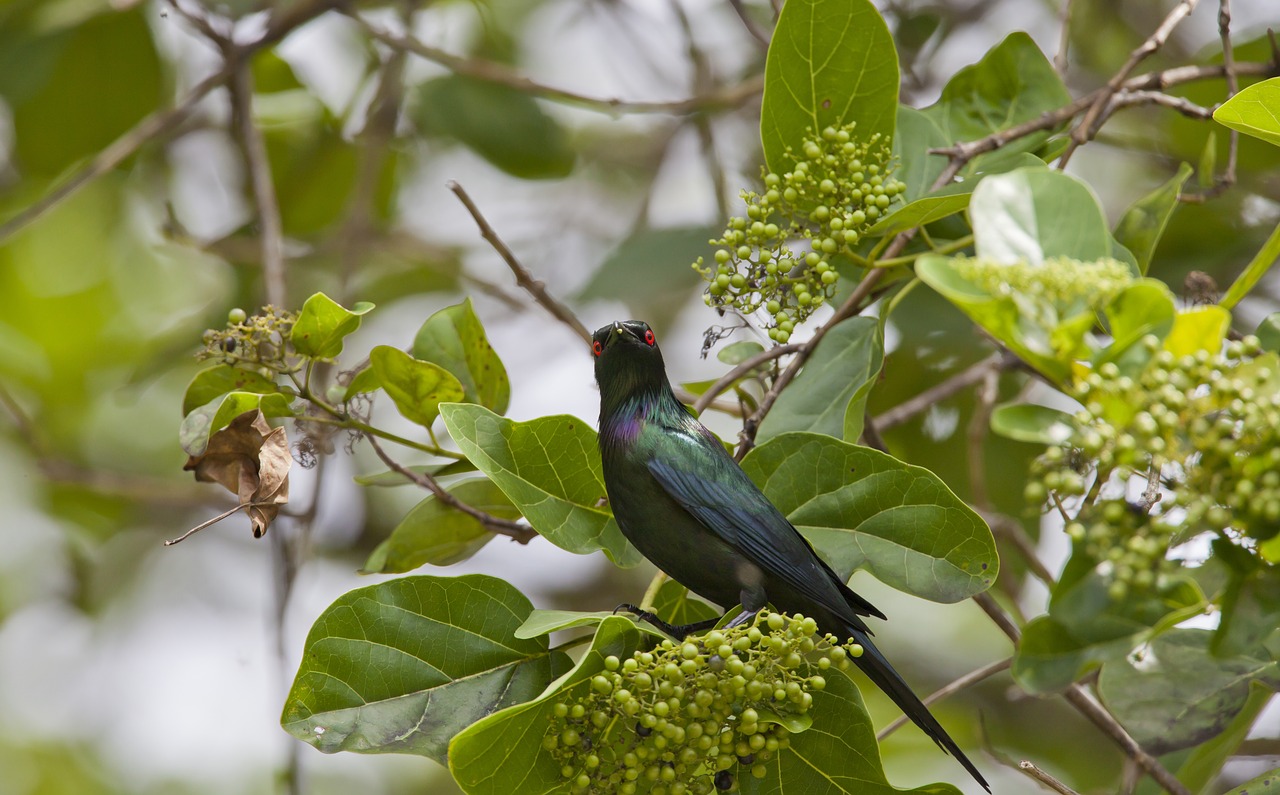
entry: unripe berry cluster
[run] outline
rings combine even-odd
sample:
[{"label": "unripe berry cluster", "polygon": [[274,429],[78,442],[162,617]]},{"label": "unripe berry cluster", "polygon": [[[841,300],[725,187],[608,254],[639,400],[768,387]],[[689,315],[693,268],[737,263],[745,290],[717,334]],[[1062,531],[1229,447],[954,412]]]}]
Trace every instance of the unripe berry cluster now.
[{"label": "unripe berry cluster", "polygon": [[783,721],[809,712],[813,693],[826,687],[823,671],[848,665],[848,657],[862,654],[860,645],[841,646],[834,636],[819,636],[813,618],[763,612],[750,625],[711,631],[702,637],[679,642],[665,640],[655,648],[621,659],[611,656],[604,660],[604,670],[576,688],[561,693],[563,700],[554,704],[542,747],[556,759],[570,791],[578,793],[646,793],[676,795],[737,789],[737,775],[766,776],[768,762],[791,742]]},{"label": "unripe berry cluster", "polygon": [[1017,300],[1031,300],[1055,306],[1099,310],[1134,279],[1129,268],[1124,263],[1108,258],[1087,262],[1064,257],[1055,257],[1034,265],[1024,262],[1008,264],[977,257],[956,257],[951,262],[958,275],[981,288],[990,295],[1011,297]]},{"label": "unripe berry cluster", "polygon": [[770,338],[786,343],[795,327],[833,295],[838,276],[832,259],[854,250],[863,234],[907,188],[891,175],[891,157],[887,144],[878,133],[865,142],[853,139],[854,124],[840,128],[826,127],[819,136],[804,139],[798,153],[788,147],[788,158],[796,163],[789,173],[764,173],[762,193],[743,191],[747,216],[731,218],[722,238],[709,241],[718,247],[712,265],[704,267],[702,257],[694,265],[709,283],[704,297],[708,306],[731,306],[745,314],[766,311]]},{"label": "unripe berry cluster", "polygon": [[[1280,560],[1276,538],[1280,531],[1280,361],[1274,353],[1263,353],[1255,336],[1227,343],[1220,351],[1174,356],[1152,335],[1140,341],[1150,361],[1135,375],[1125,375],[1115,363],[1103,364],[1078,383],[1074,395],[1085,408],[1075,416],[1075,432],[1062,445],[1049,448],[1033,465],[1033,477],[1026,489],[1027,501],[1039,505],[1052,493],[1061,496],[1084,496],[1082,509],[1066,531],[1094,559],[1107,564],[1114,575],[1113,596],[1122,597],[1129,587],[1146,589],[1172,566],[1164,560],[1170,541],[1208,532],[1257,552],[1270,561]],[[1145,481],[1145,499],[1127,499],[1130,479]],[[1170,494],[1154,502],[1162,487]]]},{"label": "unripe berry cluster", "polygon": [[264,375],[270,376],[272,372],[288,372],[291,368],[285,357],[289,351],[287,344],[297,314],[268,305],[253,315],[247,315],[243,309],[236,308],[229,311],[227,326],[223,329],[208,329],[203,334],[204,349],[197,354],[198,359],[214,359],[224,364],[265,368]]}]

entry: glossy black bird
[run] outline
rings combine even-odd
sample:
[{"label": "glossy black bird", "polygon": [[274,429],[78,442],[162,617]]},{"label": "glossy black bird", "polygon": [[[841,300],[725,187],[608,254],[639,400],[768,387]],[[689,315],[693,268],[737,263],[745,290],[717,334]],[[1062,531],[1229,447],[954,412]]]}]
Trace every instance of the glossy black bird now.
[{"label": "glossy black bird", "polygon": [[723,606],[742,605],[746,619],[770,602],[779,610],[812,616],[825,632],[854,639],[865,651],[853,662],[944,750],[953,754],[979,783],[990,792],[987,782],[872,642],[863,616],[886,617],[851,589],[818,557],[813,548],[746,475],[711,432],[695,419],[673,394],[653,331],[643,322],[634,320],[610,324],[594,332],[592,346],[601,398],[599,441],[608,496],[617,522],[625,536],[655,565],[692,591]]}]

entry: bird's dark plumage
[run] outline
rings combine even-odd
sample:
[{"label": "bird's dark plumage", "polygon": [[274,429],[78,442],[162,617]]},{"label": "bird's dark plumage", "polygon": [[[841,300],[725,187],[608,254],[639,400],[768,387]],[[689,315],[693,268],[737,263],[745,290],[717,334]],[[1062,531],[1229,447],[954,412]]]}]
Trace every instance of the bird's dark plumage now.
[{"label": "bird's dark plumage", "polygon": [[780,610],[812,616],[824,631],[853,638],[865,651],[854,663],[930,737],[955,757],[985,789],[990,790],[986,781],[871,641],[864,617],[885,618],[881,612],[851,590],[818,556],[812,547],[746,475],[717,439],[674,397],[652,329],[641,321],[624,321],[600,328],[592,337],[596,379],[602,391],[599,440],[605,483],[614,515],[625,536],[654,564],[693,592],[727,607],[738,603],[751,613],[770,603]]}]

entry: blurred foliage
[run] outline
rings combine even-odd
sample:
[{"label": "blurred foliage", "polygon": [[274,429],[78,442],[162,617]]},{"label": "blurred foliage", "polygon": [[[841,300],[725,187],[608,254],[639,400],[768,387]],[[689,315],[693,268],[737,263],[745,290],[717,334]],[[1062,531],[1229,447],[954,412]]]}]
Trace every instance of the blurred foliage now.
[{"label": "blurred foliage", "polygon": [[[496,432],[511,453],[535,449],[565,418],[501,419],[550,354],[527,330],[535,312],[440,183],[448,176],[485,188],[482,209],[534,276],[584,314],[644,316],[660,329],[735,324],[696,307],[693,260],[708,253],[739,188],[758,191],[761,165],[777,160],[795,124],[829,122],[820,95],[768,100],[805,68],[763,49],[728,4],[679,3],[681,14],[637,2],[352,3],[377,28],[410,30],[478,67],[467,75],[393,51],[351,21],[311,0],[109,3],[103,0],[0,1],[0,224],[87,172],[93,178],[35,219],[0,233],[0,544],[0,671],[28,662],[7,633],[51,604],[103,626],[91,649],[109,650],[111,617],[150,609],[159,543],[227,506],[180,471],[179,416],[261,404],[267,378],[278,384],[269,412],[324,419],[323,403],[417,444],[413,466],[498,517],[563,525],[564,546],[634,560],[598,499],[598,476],[585,467],[566,483],[550,484],[551,457],[512,468],[490,453]],[[891,232],[927,224],[902,256],[956,244],[919,273],[947,298],[895,267],[882,281],[893,309],[886,324],[840,326],[779,404],[754,461],[795,443],[782,429],[832,434],[842,450],[875,418],[994,354],[998,341],[1018,352],[1030,326],[1073,343],[1043,350],[1037,368],[1061,386],[1078,373],[1072,357],[1099,340],[1088,327],[1057,327],[1023,305],[981,309],[968,286],[937,277],[973,231],[980,255],[1036,242],[1045,256],[1116,257],[1161,282],[1173,311],[1216,301],[1251,262],[1258,283],[1235,308],[1234,332],[1249,333],[1280,299],[1264,243],[1276,225],[1280,151],[1264,121],[1242,113],[1237,155],[1236,184],[1205,203],[1173,201],[1222,177],[1232,144],[1229,129],[1149,104],[1118,111],[1065,177],[1045,167],[1063,150],[1061,127],[968,162],[958,183],[930,191],[946,159],[926,152],[1035,118],[1104,83],[1165,16],[1168,4],[1073,0],[1066,76],[1052,69],[1059,8],[1006,0],[924,3],[890,0],[847,40],[827,30],[793,46],[846,58],[816,86],[841,88],[850,69],[869,76],[863,128],[892,132],[909,209],[887,215],[855,254],[869,257]],[[1228,762],[1266,703],[1280,590],[1272,567],[1221,548],[1158,607],[1116,604],[1075,555],[1048,605],[1028,586],[1033,570],[994,521],[1000,556],[995,595],[1050,660],[1052,678],[1026,654],[1016,670],[1023,685],[1052,689],[1102,661],[1101,694],[1140,739],[1160,738],[1169,715],[1141,704],[1142,689],[1243,671],[1248,675],[1196,699],[1196,724],[1156,749],[1194,791],[1222,792],[1258,771]],[[224,328],[228,309],[264,305],[264,256],[248,146],[225,88],[214,91],[164,131],[130,140],[138,122],[181,105],[192,87],[220,66],[222,55],[182,12],[246,43],[282,19],[278,38],[249,54],[252,116],[283,225],[288,311],[322,290],[337,308],[379,303],[364,325],[335,309],[314,319],[336,337],[266,374],[233,359],[197,364],[202,330]],[[983,400],[966,388],[882,430],[896,472],[920,472],[946,505],[977,504],[1021,531],[1060,567],[1064,536],[1023,500],[1035,457],[1045,451],[1045,422],[1023,418],[1035,443],[984,432],[990,407],[1047,391],[1025,368],[1000,365]],[[392,572],[469,557],[493,534],[438,502],[408,489],[355,488],[322,466],[323,483],[366,518],[311,540],[305,522],[289,517],[272,528],[295,558]],[[0,793],[220,792],[198,776],[139,785],[121,770],[120,751],[52,708],[38,732],[22,710],[0,738]],[[1059,702],[1007,699],[1008,677],[954,697],[948,726],[981,709],[996,748],[1045,763],[1083,791],[1114,791],[1123,757]],[[1190,20],[1137,72],[1222,61],[1216,28]],[[510,73],[596,97],[696,99],[682,112],[638,115],[623,106],[558,103],[523,83],[478,77]],[[330,433],[314,422],[286,425],[300,460],[343,454],[352,424]],[[422,791],[423,773],[360,780],[329,771],[311,781],[316,793],[378,784],[385,791]],[[558,595],[563,607],[597,608],[630,597],[632,580],[609,567],[595,594]],[[1207,601],[1228,615],[1213,649],[1193,630],[1159,631]],[[913,684],[961,675],[965,660],[905,659],[900,666]],[[1236,62],[1263,63],[1273,56],[1262,30],[1232,30]],[[1217,78],[1169,87],[1168,93],[1210,110],[1226,97]],[[894,739],[884,750],[891,775],[936,752]],[[773,371],[765,365],[735,386],[750,411]],[[268,791],[277,773],[248,763],[242,777],[246,791]],[[864,273],[853,259],[837,261],[839,302]],[[121,139],[131,144],[105,173],[83,171]],[[1236,19],[1265,19],[1270,0],[1236,0]],[[438,455],[446,428],[478,466]],[[400,481],[361,449],[354,473]],[[743,3],[753,24],[773,28],[772,4]],[[422,401],[469,400],[438,423]],[[758,92],[722,98],[756,79],[766,87],[764,139]],[[568,420],[585,457],[595,442],[590,427]],[[666,588],[673,616],[704,614]],[[869,66],[854,63],[854,39],[879,50]],[[217,600],[214,607],[242,619],[264,611]],[[813,14],[823,2],[791,0],[787,14]],[[524,695],[531,695],[563,669],[557,661]],[[856,690],[838,696],[866,722]],[[694,359],[694,343],[669,350],[668,359]],[[1240,86],[1260,96],[1270,88],[1245,75]],[[955,657],[991,656],[976,640]],[[1275,318],[1258,333],[1274,351]],[[0,707],[26,679],[0,687]],[[358,415],[380,390],[379,414]],[[219,584],[224,572],[211,568],[198,579]],[[622,644],[615,626],[596,640]],[[689,186],[712,184],[717,202]],[[1053,34],[1033,39],[1007,25]],[[868,691],[871,715],[887,708]]]}]

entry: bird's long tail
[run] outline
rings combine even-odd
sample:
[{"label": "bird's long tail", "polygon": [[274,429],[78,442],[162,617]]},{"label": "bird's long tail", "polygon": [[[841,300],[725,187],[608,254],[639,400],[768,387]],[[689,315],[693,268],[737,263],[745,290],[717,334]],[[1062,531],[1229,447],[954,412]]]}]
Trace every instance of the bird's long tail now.
[{"label": "bird's long tail", "polygon": [[863,648],[863,654],[852,661],[863,671],[872,682],[891,698],[916,725],[945,751],[954,756],[987,792],[991,791],[990,785],[922,702],[888,661],[870,641],[866,634],[851,627],[849,632]]}]

